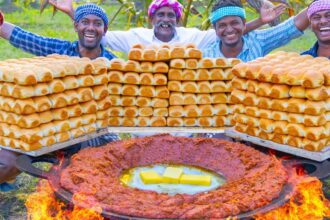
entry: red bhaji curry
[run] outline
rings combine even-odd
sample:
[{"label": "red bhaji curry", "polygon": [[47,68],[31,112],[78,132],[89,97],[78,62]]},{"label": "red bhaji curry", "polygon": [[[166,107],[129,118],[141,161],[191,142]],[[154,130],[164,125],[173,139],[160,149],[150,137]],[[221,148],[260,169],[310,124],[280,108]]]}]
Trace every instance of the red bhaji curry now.
[{"label": "red bhaji curry", "polygon": [[[237,215],[264,206],[279,196],[283,186],[287,180],[287,175],[281,163],[271,156],[262,153],[252,148],[239,143],[234,143],[223,140],[207,138],[194,138],[174,137],[167,135],[155,136],[114,142],[102,147],[83,149],[72,157],[70,165],[63,170],[61,177],[61,186],[75,194],[84,195],[84,204],[97,205],[108,211],[131,216],[149,218],[177,218],[181,219],[194,218],[222,218]],[[182,194],[171,195],[132,188],[122,185],[119,179],[123,171],[135,167],[159,164],[180,164],[197,166],[211,170],[224,176],[227,180],[226,184],[212,191],[192,195]],[[77,198],[74,203],[79,204]]]}]

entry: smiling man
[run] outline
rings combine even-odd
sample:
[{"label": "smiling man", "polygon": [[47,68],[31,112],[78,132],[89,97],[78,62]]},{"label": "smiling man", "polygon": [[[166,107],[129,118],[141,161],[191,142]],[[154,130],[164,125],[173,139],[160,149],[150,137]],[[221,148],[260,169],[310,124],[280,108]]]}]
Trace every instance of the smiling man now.
[{"label": "smiling man", "polygon": [[74,18],[74,30],[77,32],[79,40],[73,42],[52,38],[43,37],[26,31],[17,26],[7,22],[4,22],[0,30],[0,36],[5,39],[7,39],[13,46],[35,55],[44,56],[55,53],[73,56],[88,57],[92,59],[99,57],[106,57],[109,59],[116,57],[104,48],[100,43],[107,30],[108,19],[103,9],[94,4],[86,4],[77,8]]},{"label": "smiling man", "polygon": [[186,44],[189,43],[194,43],[198,48],[202,48],[215,40],[215,34],[213,29],[205,31],[202,31],[196,28],[191,28],[179,27],[178,25],[182,17],[183,7],[177,0],[155,0],[149,5],[148,12],[148,16],[153,28],[135,28],[125,31],[108,31],[103,40],[103,44],[109,47],[113,50],[125,52],[127,54],[134,44],[141,44],[148,45],[152,44],[159,45],[165,43],[173,44],[178,43]]},{"label": "smiling man", "polygon": [[317,41],[312,48],[307,51],[306,51],[301,54],[308,54],[314,57],[328,57],[330,60],[330,1],[328,0],[316,0],[312,2],[308,8],[307,13],[309,19],[311,24],[311,28],[312,30],[315,34],[317,38]]},{"label": "smiling man", "polygon": [[307,10],[304,10],[294,17],[274,27],[266,29],[253,31],[245,34],[246,24],[246,18],[244,9],[240,0],[219,0],[213,7],[210,19],[214,27],[218,39],[206,49],[203,51],[204,57],[224,57],[231,58],[235,57],[247,62],[266,55],[273,50],[288,43],[289,41],[302,35],[304,30],[308,27],[309,23],[307,16]]}]

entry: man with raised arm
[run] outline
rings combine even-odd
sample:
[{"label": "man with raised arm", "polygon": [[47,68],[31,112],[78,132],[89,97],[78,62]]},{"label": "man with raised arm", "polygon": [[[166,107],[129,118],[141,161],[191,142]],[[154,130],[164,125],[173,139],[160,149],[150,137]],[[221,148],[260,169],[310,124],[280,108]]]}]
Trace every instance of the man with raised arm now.
[{"label": "man with raised arm", "polygon": [[304,30],[309,26],[306,9],[302,11],[297,15],[289,19],[274,27],[266,29],[252,31],[246,34],[246,18],[245,11],[240,0],[218,0],[213,7],[210,19],[216,32],[217,40],[202,52],[204,57],[217,57],[238,58],[245,62],[264,56],[273,50],[286,44],[293,39],[302,35]]}]

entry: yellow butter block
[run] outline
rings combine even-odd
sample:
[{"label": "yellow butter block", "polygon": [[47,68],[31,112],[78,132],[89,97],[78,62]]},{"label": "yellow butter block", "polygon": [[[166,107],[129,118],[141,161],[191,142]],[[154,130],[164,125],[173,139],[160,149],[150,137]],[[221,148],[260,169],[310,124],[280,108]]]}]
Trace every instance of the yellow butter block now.
[{"label": "yellow butter block", "polygon": [[144,184],[155,184],[162,183],[162,178],[156,171],[150,170],[148,171],[141,171],[140,173],[140,177],[142,180]]},{"label": "yellow butter block", "polygon": [[183,173],[183,169],[181,168],[171,167],[167,167],[164,172],[163,175],[163,183],[175,183],[173,184],[179,183],[180,178]]},{"label": "yellow butter block", "polygon": [[205,186],[210,186],[211,184],[211,176],[201,175],[183,174],[180,179],[180,184],[200,185]]}]

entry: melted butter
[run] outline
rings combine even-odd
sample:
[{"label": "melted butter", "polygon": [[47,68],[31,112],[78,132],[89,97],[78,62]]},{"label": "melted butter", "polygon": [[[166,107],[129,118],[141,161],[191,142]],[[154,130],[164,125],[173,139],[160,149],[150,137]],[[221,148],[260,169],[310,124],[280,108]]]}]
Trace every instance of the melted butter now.
[{"label": "melted butter", "polygon": [[[171,195],[178,194],[193,194],[210,191],[215,189],[219,187],[225,183],[225,178],[214,172],[198,167],[186,165],[176,165],[160,164],[155,165],[143,167],[138,167],[127,170],[123,172],[119,180],[126,186],[143,190],[150,190],[155,191],[159,193],[166,193]],[[211,185],[207,186],[198,185],[178,184],[168,184],[164,183],[158,184],[144,184],[140,177],[140,171],[147,171],[152,170],[156,172],[160,175],[163,175],[165,169],[170,166],[182,169],[184,174],[189,174],[207,176],[211,176]]]}]

